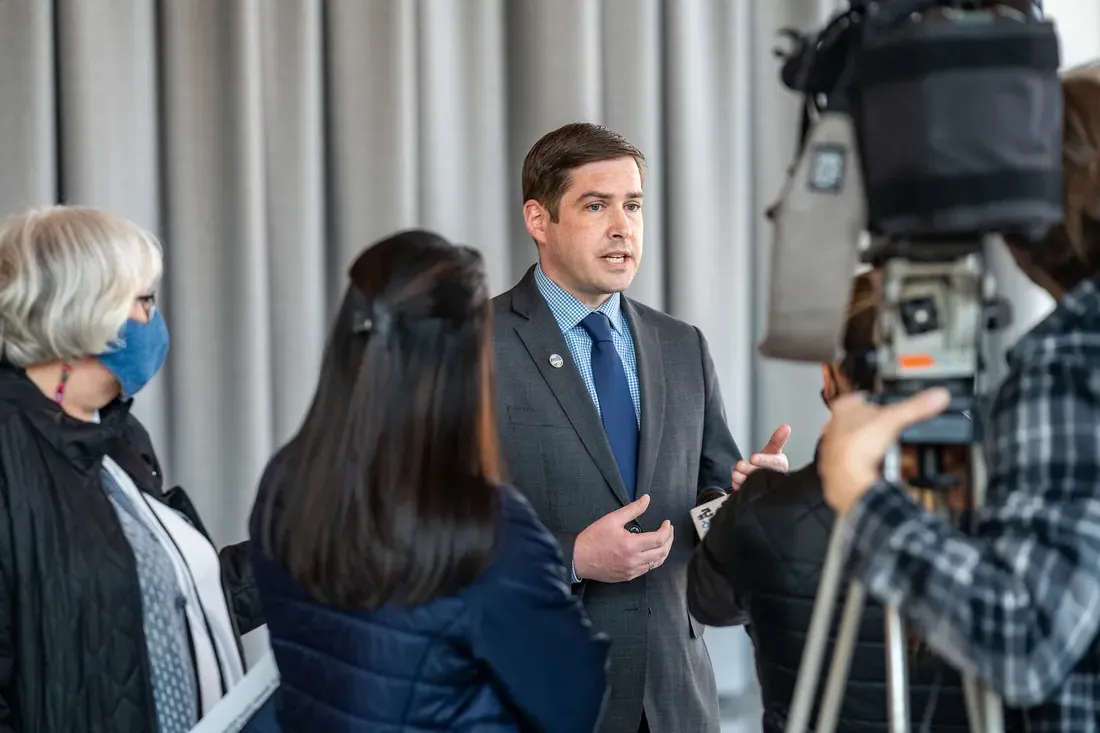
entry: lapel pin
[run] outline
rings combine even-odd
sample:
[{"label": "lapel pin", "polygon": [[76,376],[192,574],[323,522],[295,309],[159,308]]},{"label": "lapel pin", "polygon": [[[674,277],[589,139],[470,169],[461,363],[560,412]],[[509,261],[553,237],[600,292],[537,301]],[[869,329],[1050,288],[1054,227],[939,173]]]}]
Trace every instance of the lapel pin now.
[{"label": "lapel pin", "polygon": [[560,368],[563,366],[564,362],[563,358],[557,353],[552,353],[549,358],[549,362],[553,368]]}]

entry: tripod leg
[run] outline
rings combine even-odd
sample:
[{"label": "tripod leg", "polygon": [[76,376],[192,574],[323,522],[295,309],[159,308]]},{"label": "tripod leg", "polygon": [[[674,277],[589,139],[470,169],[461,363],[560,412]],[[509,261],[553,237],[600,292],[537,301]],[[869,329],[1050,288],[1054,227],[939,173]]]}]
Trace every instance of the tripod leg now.
[{"label": "tripod leg", "polygon": [[970,729],[974,731],[982,732],[986,731],[984,716],[983,694],[977,682],[970,677],[966,677],[963,685]]},{"label": "tripod leg", "polygon": [[987,733],[1003,733],[1005,729],[1003,704],[999,696],[982,686],[981,689],[981,699],[983,703],[985,728],[983,729]]},{"label": "tripod leg", "polygon": [[[894,606],[885,606],[884,611],[887,675],[887,707],[890,733],[908,733],[911,722],[907,673],[908,652],[904,626],[898,609]],[[899,445],[895,445],[886,455],[883,466],[883,475],[888,481],[898,482],[902,481],[901,466],[901,451]]]},{"label": "tripod leg", "polygon": [[908,733],[911,721],[907,673],[907,648],[904,625],[899,612],[895,606],[884,607],[887,663],[887,695],[890,733]]},{"label": "tripod leg", "polygon": [[812,613],[811,621],[801,659],[785,733],[803,733],[807,730],[818,685],[821,670],[842,577],[842,567],[846,555],[844,545],[846,519],[839,518],[834,525]]},{"label": "tripod leg", "polygon": [[1004,710],[1000,697],[990,691],[972,675],[965,675],[964,680],[964,687],[970,724],[972,730],[984,733],[1004,733]]},{"label": "tripod leg", "polygon": [[842,704],[852,658],[857,640],[860,623],[865,603],[865,591],[861,583],[853,581],[849,587],[837,640],[824,694],[815,729],[816,733],[835,733]]},{"label": "tripod leg", "polygon": [[[969,716],[972,729],[984,733],[1003,733],[1005,727],[1004,720],[1004,708],[1000,697],[991,691],[975,677],[971,675],[965,675],[963,680]],[[984,454],[980,445],[973,445],[970,460],[972,502],[974,510],[972,518],[972,525],[978,508],[984,505],[987,476]]]}]

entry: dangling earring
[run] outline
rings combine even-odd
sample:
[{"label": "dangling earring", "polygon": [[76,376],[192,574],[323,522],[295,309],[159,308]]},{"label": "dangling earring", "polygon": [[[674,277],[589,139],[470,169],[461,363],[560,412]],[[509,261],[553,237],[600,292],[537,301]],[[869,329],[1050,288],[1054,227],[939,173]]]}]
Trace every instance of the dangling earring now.
[{"label": "dangling earring", "polygon": [[62,365],[62,370],[55,393],[55,403],[61,405],[63,401],[66,386],[72,371],[72,366],[66,363]]}]

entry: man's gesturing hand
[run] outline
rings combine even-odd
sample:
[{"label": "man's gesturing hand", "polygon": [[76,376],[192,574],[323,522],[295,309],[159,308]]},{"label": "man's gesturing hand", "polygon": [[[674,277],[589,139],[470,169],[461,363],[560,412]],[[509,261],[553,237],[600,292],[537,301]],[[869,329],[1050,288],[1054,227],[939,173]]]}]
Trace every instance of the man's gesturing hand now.
[{"label": "man's gesturing hand", "polygon": [[786,473],[789,469],[788,457],[782,452],[791,434],[791,428],[787,425],[781,425],[773,434],[767,445],[758,453],[753,455],[748,461],[742,460],[737,463],[733,471],[731,485],[733,490],[739,490],[749,475],[758,469],[763,468]]},{"label": "man's gesturing hand", "polygon": [[656,532],[633,534],[624,527],[644,513],[650,502],[649,495],[644,495],[635,501],[602,517],[590,525],[577,536],[574,548],[574,569],[579,579],[610,583],[628,581],[640,576],[663,563],[671,549],[674,533],[670,522],[666,519]]}]

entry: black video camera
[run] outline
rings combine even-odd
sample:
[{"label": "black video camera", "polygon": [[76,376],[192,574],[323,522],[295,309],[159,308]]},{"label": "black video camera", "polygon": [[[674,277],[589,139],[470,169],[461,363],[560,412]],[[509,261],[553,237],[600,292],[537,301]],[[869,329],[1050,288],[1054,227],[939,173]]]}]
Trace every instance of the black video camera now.
[{"label": "black video camera", "polygon": [[803,97],[803,121],[800,145],[804,145],[815,117],[826,111],[847,113],[853,121],[866,194],[868,231],[875,237],[924,243],[953,242],[990,233],[1012,235],[1019,241],[1036,241],[1062,218],[1062,99],[1059,75],[1059,41],[1052,23],[1042,19],[1041,5],[1033,0],[990,2],[947,2],[943,0],[854,0],[821,30],[807,34],[784,30],[794,42],[794,50],[783,54],[782,83]]}]

